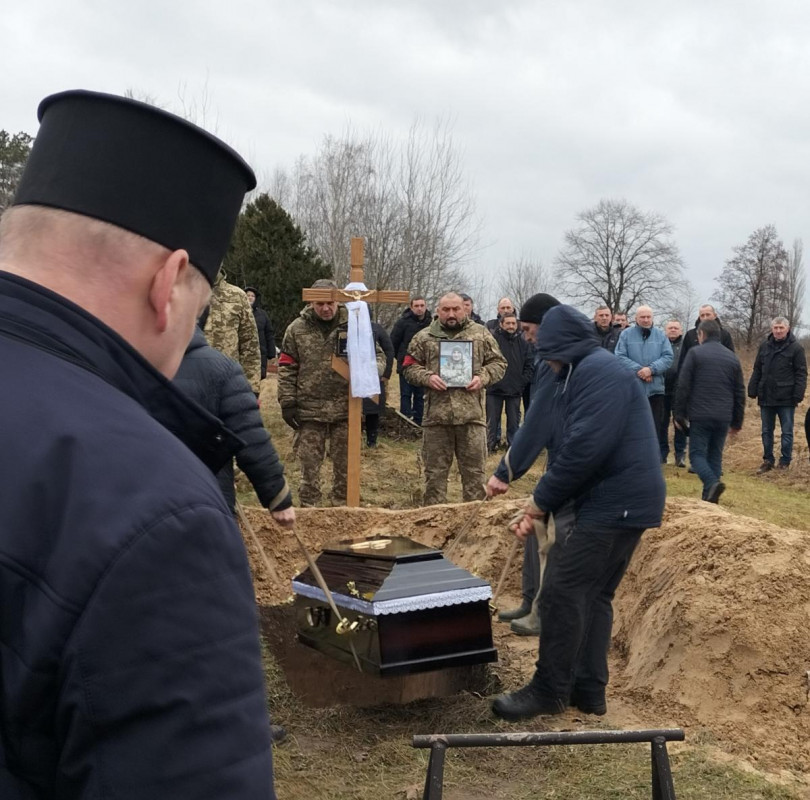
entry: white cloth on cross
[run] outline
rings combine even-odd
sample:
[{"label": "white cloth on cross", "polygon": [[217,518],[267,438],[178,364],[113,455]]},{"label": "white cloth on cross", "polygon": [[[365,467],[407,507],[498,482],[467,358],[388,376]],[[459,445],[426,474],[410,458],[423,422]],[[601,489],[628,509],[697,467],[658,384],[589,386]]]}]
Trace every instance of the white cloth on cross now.
[{"label": "white cloth on cross", "polygon": [[[350,372],[350,387],[352,397],[371,397],[380,393],[380,384],[376,358],[376,350],[368,306],[366,302],[359,300],[345,303],[348,313],[347,347]],[[345,287],[345,292],[363,292],[368,291],[364,283],[352,282]]]}]

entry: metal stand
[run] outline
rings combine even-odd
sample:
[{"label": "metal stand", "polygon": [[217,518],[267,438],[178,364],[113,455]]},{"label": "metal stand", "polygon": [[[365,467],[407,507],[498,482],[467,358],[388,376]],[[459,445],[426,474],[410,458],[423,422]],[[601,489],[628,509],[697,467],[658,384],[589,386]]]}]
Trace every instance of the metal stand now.
[{"label": "metal stand", "polygon": [[489,734],[449,734],[417,735],[413,737],[413,748],[430,748],[430,753],[423,800],[442,800],[445,757],[447,748],[454,747],[548,746],[553,745],[632,743],[651,743],[651,766],[652,800],[676,800],[666,742],[670,741],[683,741],[685,737],[684,731],[680,729],[653,729],[634,731],[591,731]]}]

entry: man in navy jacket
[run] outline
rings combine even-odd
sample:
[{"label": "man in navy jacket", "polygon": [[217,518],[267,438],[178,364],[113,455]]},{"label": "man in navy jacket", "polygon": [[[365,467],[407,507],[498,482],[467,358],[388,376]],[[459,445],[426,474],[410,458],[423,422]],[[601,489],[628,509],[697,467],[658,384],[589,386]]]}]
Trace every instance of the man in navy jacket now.
[{"label": "man in navy jacket", "polygon": [[690,429],[689,448],[690,462],[703,484],[702,500],[717,503],[726,486],[721,482],[723,450],[728,433],[736,434],[742,427],[745,408],[745,389],[740,361],[736,355],[721,344],[721,328],[717,320],[705,320],[698,325],[698,346],[691,349],[680,369],[674,407],[675,424],[683,430]]},{"label": "man in navy jacket", "polygon": [[642,385],[614,356],[601,347],[591,321],[570,306],[561,305],[547,311],[538,335],[538,354],[558,373],[557,386],[562,429],[553,461],[539,482],[515,532],[523,538],[534,530],[534,520],[574,502],[575,522],[569,534],[557,540],[551,551],[540,597],[541,638],[536,672],[527,687],[495,699],[493,713],[512,722],[542,714],[560,714],[570,702],[586,713],[606,713],[607,655],[612,625],[612,599],[644,529],[660,526],[665,498],[665,486],[659,465],[660,455],[657,435]]},{"label": "man in navy jacket", "polygon": [[0,223],[0,356],[5,378],[0,398],[0,482],[0,675],[0,796],[3,800],[121,798],[274,798],[269,730],[254,595],[243,541],[213,475],[241,443],[229,430],[170,383],[210,293],[245,193],[256,185],[252,171],[233,150],[188,122],[137,101],[89,92],[67,92],[46,98],[39,110],[41,125],[14,201]]}]

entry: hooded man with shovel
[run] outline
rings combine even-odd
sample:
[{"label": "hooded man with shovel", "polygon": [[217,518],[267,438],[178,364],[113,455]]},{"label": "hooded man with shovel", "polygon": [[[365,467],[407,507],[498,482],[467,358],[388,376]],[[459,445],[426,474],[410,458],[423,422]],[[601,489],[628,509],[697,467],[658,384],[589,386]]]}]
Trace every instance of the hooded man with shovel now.
[{"label": "hooded man with shovel", "polygon": [[[542,632],[536,671],[528,685],[493,701],[493,712],[504,720],[517,721],[543,714],[562,714],[570,703],[584,713],[606,713],[605,689],[608,681],[607,655],[612,629],[612,599],[645,528],[660,526],[665,500],[665,486],[659,465],[660,448],[644,390],[636,378],[600,345],[590,320],[572,307],[563,305],[548,310],[538,333],[538,354],[557,375],[558,401],[553,412],[561,429],[553,461],[538,483],[515,532],[521,539],[535,532],[535,522],[573,502],[574,520],[571,530],[552,547],[538,605]],[[613,398],[607,405],[604,396]]]}]

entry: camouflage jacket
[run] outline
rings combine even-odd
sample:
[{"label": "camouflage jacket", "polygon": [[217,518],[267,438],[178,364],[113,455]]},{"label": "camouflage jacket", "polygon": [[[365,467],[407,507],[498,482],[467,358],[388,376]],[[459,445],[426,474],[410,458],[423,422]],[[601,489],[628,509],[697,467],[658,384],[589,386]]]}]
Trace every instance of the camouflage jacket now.
[{"label": "camouflage jacket", "polygon": [[207,319],[205,323],[204,332],[210,345],[236,361],[240,364],[254,392],[258,395],[260,389],[261,371],[261,356],[257,326],[250,303],[245,292],[236,286],[225,281],[223,273],[219,272],[214,285]]},{"label": "camouflage jacket", "polygon": [[[290,324],[284,334],[278,364],[278,399],[282,408],[297,407],[299,420],[331,423],[348,419],[348,383],[331,367],[331,356],[337,352],[338,332],[345,331],[348,317],[346,307],[339,304],[337,316],[329,323],[318,318],[311,306],[304,308],[299,317]],[[378,344],[376,348],[378,374],[383,375],[387,358]]]},{"label": "camouflage jacket", "polygon": [[[440,425],[455,425],[471,423],[486,425],[485,388],[499,381],[505,374],[507,363],[491,333],[483,326],[467,318],[456,331],[446,329],[435,319],[428,328],[417,333],[411,341],[403,366],[403,373],[407,381],[413,385],[426,387],[425,392],[423,426]],[[473,341],[473,374],[481,377],[482,387],[479,391],[470,392],[463,388],[450,388],[444,391],[436,391],[428,387],[431,375],[439,373],[439,359],[440,341]]]}]

